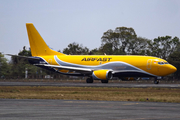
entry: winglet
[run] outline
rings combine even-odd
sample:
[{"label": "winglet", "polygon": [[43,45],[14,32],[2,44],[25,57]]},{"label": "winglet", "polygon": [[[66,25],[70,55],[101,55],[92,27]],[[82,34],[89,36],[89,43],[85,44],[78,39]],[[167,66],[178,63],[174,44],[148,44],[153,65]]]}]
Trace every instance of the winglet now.
[{"label": "winglet", "polygon": [[32,23],[26,23],[26,26],[29,39],[30,49],[31,47],[31,52],[32,56],[39,56],[54,55],[65,55],[61,53],[53,50],[49,48],[41,36],[36,29]]}]

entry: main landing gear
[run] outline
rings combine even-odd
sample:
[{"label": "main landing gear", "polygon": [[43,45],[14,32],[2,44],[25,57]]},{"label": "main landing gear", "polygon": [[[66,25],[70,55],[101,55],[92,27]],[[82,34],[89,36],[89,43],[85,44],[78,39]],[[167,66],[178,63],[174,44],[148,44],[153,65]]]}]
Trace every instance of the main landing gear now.
[{"label": "main landing gear", "polygon": [[[86,83],[93,83],[93,81],[94,81],[92,77],[90,77],[86,79]],[[108,80],[101,80],[101,83],[108,83]]]},{"label": "main landing gear", "polygon": [[101,83],[108,83],[108,80],[101,80]]},{"label": "main landing gear", "polygon": [[159,80],[154,80],[154,84],[159,84]]},{"label": "main landing gear", "polygon": [[162,77],[155,77],[154,80],[154,84],[159,84],[160,79],[162,79]]},{"label": "main landing gear", "polygon": [[86,83],[93,83],[93,78],[91,77],[86,79]]}]

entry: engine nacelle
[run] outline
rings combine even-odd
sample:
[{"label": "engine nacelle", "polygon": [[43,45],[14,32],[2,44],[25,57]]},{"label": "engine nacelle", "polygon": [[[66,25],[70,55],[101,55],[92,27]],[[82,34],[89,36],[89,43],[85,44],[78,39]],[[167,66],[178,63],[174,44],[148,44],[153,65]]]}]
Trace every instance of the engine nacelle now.
[{"label": "engine nacelle", "polygon": [[97,70],[93,71],[93,72],[92,76],[94,80],[108,80],[112,78],[112,71],[108,70]]}]

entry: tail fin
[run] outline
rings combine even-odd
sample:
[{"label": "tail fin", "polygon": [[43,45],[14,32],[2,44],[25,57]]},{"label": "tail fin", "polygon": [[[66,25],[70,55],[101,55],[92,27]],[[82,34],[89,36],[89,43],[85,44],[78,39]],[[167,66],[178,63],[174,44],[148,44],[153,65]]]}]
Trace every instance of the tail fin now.
[{"label": "tail fin", "polygon": [[49,48],[45,42],[36,29],[32,23],[26,23],[27,31],[29,39],[29,40],[31,51],[32,56],[37,56],[52,55],[65,55],[61,53],[60,53]]}]

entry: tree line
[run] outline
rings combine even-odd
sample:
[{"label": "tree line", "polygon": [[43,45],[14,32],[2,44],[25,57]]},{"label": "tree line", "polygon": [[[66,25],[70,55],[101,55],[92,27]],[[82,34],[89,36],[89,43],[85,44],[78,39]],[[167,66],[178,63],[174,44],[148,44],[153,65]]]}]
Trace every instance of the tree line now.
[{"label": "tree line", "polygon": [[[172,75],[173,76],[177,78],[180,76],[180,70],[179,72],[180,64],[180,41],[178,37],[173,37],[166,35],[167,36],[162,36],[155,38],[152,40],[138,36],[133,28],[123,27],[118,27],[114,30],[110,29],[103,33],[102,37],[101,38],[101,44],[99,48],[97,48],[90,50],[89,48],[85,47],[81,44],[75,42],[71,43],[65,48],[61,51],[65,54],[78,55],[105,55],[103,54],[110,55],[138,55],[153,56],[161,58],[166,60],[171,64],[177,67],[177,72]],[[26,67],[28,69],[28,73],[29,75],[38,76],[49,74],[56,74],[45,70],[29,64],[27,60],[21,58],[13,57],[11,59],[9,63],[2,53],[0,53],[0,76],[1,78],[11,76],[17,76],[21,78],[25,77],[25,71]],[[28,50],[24,47],[23,46],[23,50],[18,53],[18,55],[27,56],[31,56],[31,52],[30,49]]]}]

